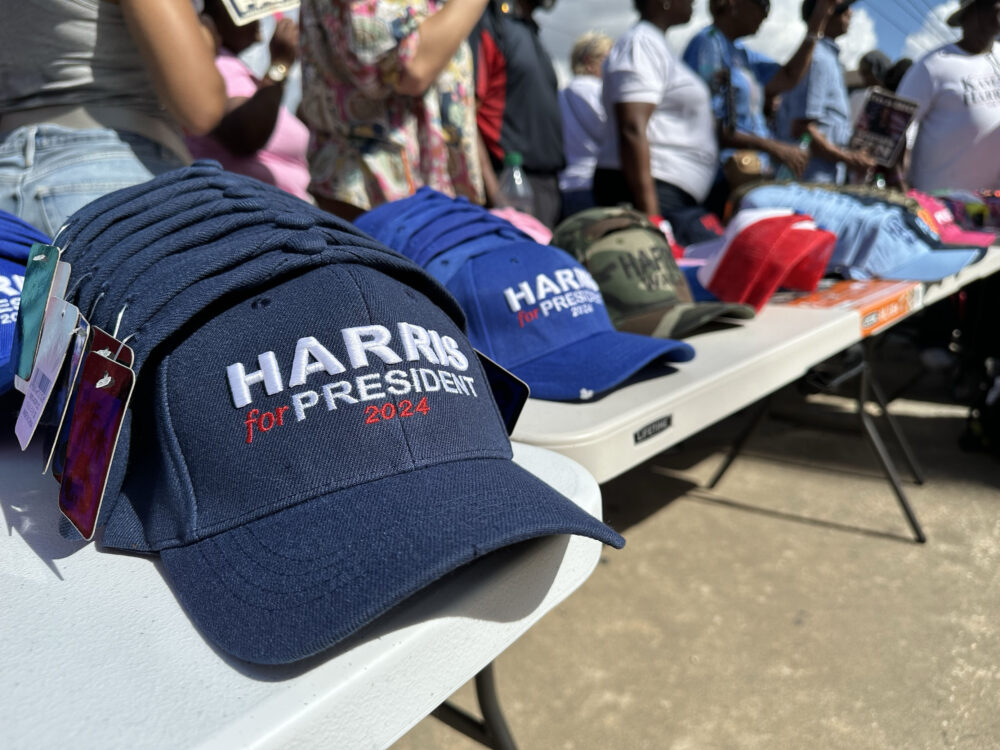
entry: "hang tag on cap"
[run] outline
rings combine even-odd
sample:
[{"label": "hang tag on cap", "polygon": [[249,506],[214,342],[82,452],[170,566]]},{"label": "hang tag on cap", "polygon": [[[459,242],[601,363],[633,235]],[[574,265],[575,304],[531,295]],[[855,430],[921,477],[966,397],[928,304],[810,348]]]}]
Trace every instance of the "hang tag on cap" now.
[{"label": "hang tag on cap", "polygon": [[39,343],[42,325],[47,304],[52,292],[55,273],[59,262],[59,249],[54,246],[34,243],[29,252],[22,289],[11,354],[16,363],[14,384],[17,389],[23,393],[27,390],[27,381],[30,376]]},{"label": "hang tag on cap", "polygon": [[96,326],[92,327],[93,334],[91,350],[95,352],[131,368],[134,361],[134,352],[128,345]]},{"label": "hang tag on cap", "polygon": [[51,429],[50,439],[51,444],[46,451],[47,457],[43,470],[43,475],[49,471],[64,423],[68,427],[66,420],[74,400],[77,383],[84,358],[86,354],[90,336],[90,325],[81,314],[71,341],[68,355],[61,370],[52,395],[41,420],[42,425]]},{"label": "hang tag on cap", "polygon": [[134,371],[117,362],[92,351],[87,354],[83,364],[69,431],[65,470],[62,477],[59,498],[60,510],[86,540],[93,539],[110,469],[135,380]]},{"label": "hang tag on cap", "polygon": [[[134,351],[128,346],[97,326],[90,326],[91,333],[89,345],[89,350],[131,368],[134,361]],[[75,408],[77,388],[70,391],[70,400],[61,426],[56,434],[49,461],[53,477],[61,482],[65,468],[70,426]]]},{"label": "hang tag on cap", "polygon": [[530,394],[530,388],[528,384],[478,350],[474,349],[483,369],[499,411],[504,422],[508,435],[512,434],[518,418]]},{"label": "hang tag on cap", "polygon": [[69,346],[80,316],[78,309],[61,298],[52,297],[47,306],[43,324],[41,339],[25,395],[15,426],[15,432],[22,450],[27,448],[41,419],[68,352]]}]

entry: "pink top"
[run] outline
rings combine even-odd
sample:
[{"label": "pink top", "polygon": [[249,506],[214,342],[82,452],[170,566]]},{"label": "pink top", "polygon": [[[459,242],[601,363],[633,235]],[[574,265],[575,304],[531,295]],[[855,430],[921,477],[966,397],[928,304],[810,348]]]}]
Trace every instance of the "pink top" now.
[{"label": "pink top", "polygon": [[[274,185],[306,201],[314,202],[307,190],[310,179],[306,155],[309,142],[309,131],[302,122],[285,108],[280,107],[275,127],[265,146],[252,156],[238,156],[233,154],[211,135],[187,137],[187,143],[193,157],[216,159],[227,170],[249,176]],[[250,98],[257,92],[260,82],[240,59],[223,48],[216,59],[216,65],[225,82],[227,98]]]}]

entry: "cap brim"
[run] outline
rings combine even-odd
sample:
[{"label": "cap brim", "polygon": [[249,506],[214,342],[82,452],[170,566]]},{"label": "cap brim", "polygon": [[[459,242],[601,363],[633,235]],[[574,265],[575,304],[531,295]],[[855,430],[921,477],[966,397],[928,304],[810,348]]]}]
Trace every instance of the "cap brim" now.
[{"label": "cap brim", "polygon": [[[938,281],[957,272],[966,266],[979,260],[985,254],[985,249],[970,249],[966,250],[953,249],[928,251],[918,254],[907,261],[876,272],[877,278],[892,280],[904,280],[930,282]],[[869,261],[866,267],[874,272],[875,266]]]},{"label": "cap brim", "polygon": [[695,302],[691,303],[680,303],[628,316],[615,322],[617,330],[661,338],[682,338],[721,318],[748,319],[755,317],[755,312],[752,306],[735,303],[708,302]]},{"label": "cap brim", "polygon": [[161,551],[162,564],[179,600],[207,640],[230,655],[257,664],[291,663],[325,650],[439,578],[488,553],[522,541],[554,534],[579,534],[619,548],[625,544],[622,537],[524,469],[505,459],[491,458],[446,463],[389,477],[329,494],[193,544]]},{"label": "cap brim", "polygon": [[529,361],[507,368],[528,384],[533,398],[562,401],[571,400],[585,400],[614,388],[653,362],[684,362],[694,358],[694,350],[688,343],[608,330],[588,337]]},{"label": "cap brim", "polygon": [[987,248],[996,243],[998,236],[994,233],[973,231],[964,229],[955,223],[938,227],[938,233],[941,239],[942,243],[962,248],[975,247]]}]

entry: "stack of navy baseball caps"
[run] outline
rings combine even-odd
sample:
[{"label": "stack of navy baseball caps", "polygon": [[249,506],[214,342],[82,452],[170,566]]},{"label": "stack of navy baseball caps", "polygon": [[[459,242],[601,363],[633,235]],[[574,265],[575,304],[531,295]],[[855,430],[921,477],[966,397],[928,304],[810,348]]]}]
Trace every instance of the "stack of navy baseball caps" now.
[{"label": "stack of navy baseball caps", "polygon": [[[72,268],[67,297],[95,327],[111,332],[119,350],[128,347],[135,383],[94,532],[101,547],[159,554],[167,577],[183,606],[209,641],[228,654],[256,663],[288,663],[321,652],[449,571],[499,548],[549,534],[581,534],[620,548],[623,538],[512,461],[509,438],[477,355],[463,332],[464,318],[453,298],[418,266],[345,223],[270,186],[222,171],[213,161],[200,163],[105,197],[76,213],[53,242]],[[78,387],[76,410],[96,389],[113,387],[110,364]]]},{"label": "stack of navy baseball caps", "polygon": [[37,228],[10,213],[0,210],[0,395],[6,393],[12,387],[14,376],[14,368],[11,357],[11,351],[24,276],[29,250],[34,243],[48,243],[49,239]]},{"label": "stack of navy baseball caps", "polygon": [[588,400],[609,392],[636,377],[665,374],[670,363],[688,361],[695,355],[689,343],[616,331],[612,325],[597,283],[579,262],[563,250],[538,243],[481,207],[424,188],[412,197],[380,206],[355,219],[355,224],[424,267],[456,297],[468,320],[469,339],[475,347],[526,382],[535,398],[563,401]]}]

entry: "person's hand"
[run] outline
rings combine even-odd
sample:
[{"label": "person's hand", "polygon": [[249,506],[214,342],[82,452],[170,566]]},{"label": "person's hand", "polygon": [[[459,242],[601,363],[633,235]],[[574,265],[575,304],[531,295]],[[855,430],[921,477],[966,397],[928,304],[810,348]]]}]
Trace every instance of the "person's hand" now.
[{"label": "person's hand", "polygon": [[792,172],[796,178],[801,178],[811,157],[809,151],[800,148],[799,145],[780,142],[775,142],[772,146],[770,154],[779,161],[786,165]]},{"label": "person's hand", "polygon": [[846,151],[841,160],[850,168],[861,173],[876,169],[877,163],[873,157],[864,151],[857,150],[855,151]]},{"label": "person's hand", "polygon": [[833,15],[838,0],[818,0],[807,22],[807,33],[811,35],[822,35],[825,31],[828,22]]},{"label": "person's hand", "polygon": [[281,63],[290,67],[298,58],[299,48],[299,32],[298,27],[294,21],[288,18],[282,18],[277,23],[269,44],[271,63]]}]

